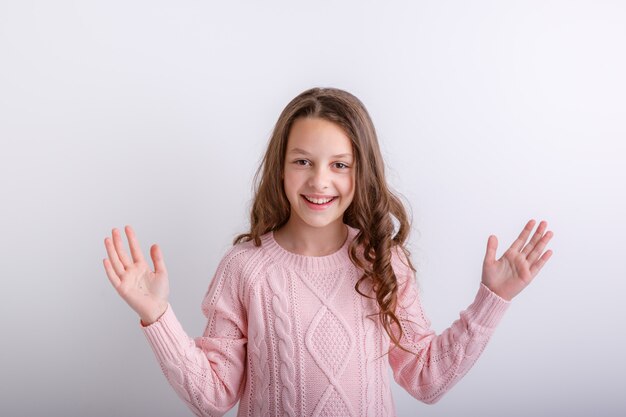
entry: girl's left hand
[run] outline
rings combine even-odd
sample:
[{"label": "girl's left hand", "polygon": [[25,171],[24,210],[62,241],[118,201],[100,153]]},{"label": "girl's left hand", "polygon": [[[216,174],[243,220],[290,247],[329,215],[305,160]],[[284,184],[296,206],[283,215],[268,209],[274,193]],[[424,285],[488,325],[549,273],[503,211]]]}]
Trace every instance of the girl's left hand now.
[{"label": "girl's left hand", "polygon": [[551,256],[553,252],[550,250],[542,252],[554,234],[550,231],[545,232],[548,223],[542,220],[530,241],[526,242],[534,227],[536,221],[530,220],[516,240],[500,259],[495,259],[498,242],[496,236],[492,235],[489,237],[482,272],[482,283],[503,299],[509,301],[522,291],[534,278]]}]

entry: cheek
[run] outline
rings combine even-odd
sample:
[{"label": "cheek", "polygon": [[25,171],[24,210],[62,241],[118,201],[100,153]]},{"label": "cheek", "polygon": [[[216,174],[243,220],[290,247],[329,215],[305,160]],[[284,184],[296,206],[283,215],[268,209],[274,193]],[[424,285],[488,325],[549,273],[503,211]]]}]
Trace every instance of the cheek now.
[{"label": "cheek", "polygon": [[347,176],[342,183],[341,188],[342,186],[342,193],[348,196],[352,196],[354,195],[355,187],[355,182],[353,177]]},{"label": "cheek", "polygon": [[297,175],[294,175],[294,173],[286,172],[283,179],[283,185],[285,192],[287,195],[287,197],[289,197],[298,191],[299,184]]},{"label": "cheek", "polygon": [[284,192],[286,195],[288,199],[290,199],[293,187],[292,187],[291,183],[288,178],[285,178],[283,181],[283,186]]}]

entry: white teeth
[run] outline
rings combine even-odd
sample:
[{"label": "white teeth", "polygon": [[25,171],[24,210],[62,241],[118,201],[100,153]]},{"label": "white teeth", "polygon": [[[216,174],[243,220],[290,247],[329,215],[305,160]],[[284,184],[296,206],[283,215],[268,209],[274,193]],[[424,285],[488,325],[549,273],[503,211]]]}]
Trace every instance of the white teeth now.
[{"label": "white teeth", "polygon": [[309,202],[316,204],[324,204],[329,202],[334,199],[334,197],[328,198],[321,198],[321,199],[304,196]]}]

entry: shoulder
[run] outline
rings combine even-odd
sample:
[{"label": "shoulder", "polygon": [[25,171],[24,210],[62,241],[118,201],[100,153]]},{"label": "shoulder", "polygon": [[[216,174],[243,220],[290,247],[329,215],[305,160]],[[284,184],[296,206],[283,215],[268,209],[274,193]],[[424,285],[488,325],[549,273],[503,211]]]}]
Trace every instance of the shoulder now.
[{"label": "shoulder", "polygon": [[261,274],[267,268],[262,265],[267,263],[267,256],[264,256],[264,251],[262,246],[255,246],[253,241],[248,241],[235,244],[227,249],[219,263],[216,269],[205,296],[205,302],[218,298],[227,293],[233,300],[238,299],[242,304],[247,298],[248,290],[252,281]]},{"label": "shoulder", "polygon": [[[390,249],[390,264],[399,286],[402,286],[408,283],[415,282],[415,271],[410,260],[410,254],[400,245],[393,245]],[[353,227],[348,225],[350,240],[358,238],[359,230]],[[363,258],[363,246],[357,246],[357,257]]]},{"label": "shoulder", "polygon": [[410,260],[410,254],[401,247],[396,245],[392,250],[392,266],[398,287],[397,293],[399,302],[399,308],[405,310],[414,305],[419,305],[419,287],[416,272]]},{"label": "shoulder", "polygon": [[256,246],[252,240],[235,244],[228,249],[223,256],[218,267],[218,274],[221,270],[222,273],[241,275],[239,274],[245,274],[246,270],[253,269],[255,266],[264,261],[263,244],[260,246]]},{"label": "shoulder", "polygon": [[399,285],[400,286],[404,285],[411,282],[415,280],[415,272],[410,261],[410,259],[406,251],[400,246],[396,245],[391,250],[391,265]]}]

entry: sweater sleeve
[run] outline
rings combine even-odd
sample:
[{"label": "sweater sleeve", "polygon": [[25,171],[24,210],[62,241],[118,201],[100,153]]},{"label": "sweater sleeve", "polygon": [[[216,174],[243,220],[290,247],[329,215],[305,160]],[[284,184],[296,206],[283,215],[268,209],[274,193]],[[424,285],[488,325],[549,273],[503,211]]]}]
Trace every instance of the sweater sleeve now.
[{"label": "sweater sleeve", "polygon": [[245,381],[245,370],[247,335],[246,315],[240,295],[240,270],[232,250],[221,262],[202,302],[202,310],[207,319],[207,323],[203,336],[192,339],[185,333],[170,304],[158,321],[142,328],[145,335],[168,382],[178,395],[197,416],[221,416],[234,407],[241,395]]},{"label": "sweater sleeve", "polygon": [[460,313],[460,317],[448,328],[438,335],[430,328],[430,322],[424,314],[417,291],[414,272],[395,256],[394,269],[399,282],[397,316],[402,326],[403,334],[401,345],[412,353],[407,352],[397,347],[390,349],[389,361],[393,371],[394,379],[415,398],[429,404],[435,403],[463,377],[476,361],[484,349],[489,339],[510,303],[498,296],[481,283],[474,300],[469,307]]}]

